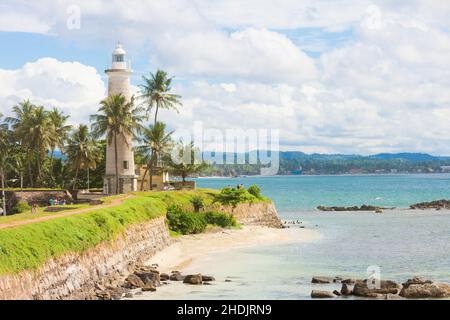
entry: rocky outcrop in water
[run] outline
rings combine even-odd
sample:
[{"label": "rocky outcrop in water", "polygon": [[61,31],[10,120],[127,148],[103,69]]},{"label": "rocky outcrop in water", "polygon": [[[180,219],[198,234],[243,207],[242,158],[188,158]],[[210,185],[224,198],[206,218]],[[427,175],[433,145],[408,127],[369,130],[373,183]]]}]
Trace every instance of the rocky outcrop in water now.
[{"label": "rocky outcrop in water", "polygon": [[443,200],[439,200],[428,202],[417,203],[410,206],[410,209],[419,209],[423,210],[428,209],[434,209],[438,210],[445,209],[450,209],[450,200],[441,199]]},{"label": "rocky outcrop in water", "polygon": [[318,290],[313,290],[311,293],[311,298],[334,298],[337,296],[333,293],[328,291]]},{"label": "rocky outcrop in water", "polygon": [[342,206],[333,206],[329,207],[325,206],[318,206],[317,209],[321,211],[329,212],[340,211],[374,211],[378,213],[382,213],[384,211],[382,210],[390,209],[394,209],[392,208],[385,208],[376,206],[366,205],[359,206],[361,207],[355,206],[348,207]]},{"label": "rocky outcrop in water", "polygon": [[[430,280],[424,279],[420,277],[414,277],[401,284],[395,282],[390,280],[381,280],[377,286],[372,287],[369,280],[345,279],[341,281],[342,285],[340,291],[336,290],[332,292],[328,291],[314,289],[311,293],[311,298],[329,298],[353,295],[357,297],[392,300],[398,300],[408,298],[412,299],[431,298],[437,299],[450,297],[450,284],[446,283],[435,283]],[[335,279],[340,277],[314,277],[315,281],[313,283],[318,286],[322,284],[331,284],[331,279]]]},{"label": "rocky outcrop in water", "polygon": [[342,279],[341,277],[334,277],[318,276],[314,276],[311,282],[314,283],[320,283],[324,284],[329,283],[339,283],[343,280]]},{"label": "rocky outcrop in water", "polygon": [[188,275],[184,278],[183,283],[188,284],[195,285],[199,285],[203,284],[202,275],[200,274],[197,274],[193,275]]},{"label": "rocky outcrop in water", "polygon": [[403,283],[403,287],[399,295],[406,298],[443,298],[450,297],[450,285],[445,283],[434,283],[430,280],[427,280],[419,277],[415,277]]},{"label": "rocky outcrop in water", "polygon": [[357,280],[353,288],[353,295],[363,297],[378,297],[378,294],[397,294],[401,291],[401,286],[394,281],[386,280],[381,280],[378,287],[374,285],[369,282],[371,281],[367,280]]}]

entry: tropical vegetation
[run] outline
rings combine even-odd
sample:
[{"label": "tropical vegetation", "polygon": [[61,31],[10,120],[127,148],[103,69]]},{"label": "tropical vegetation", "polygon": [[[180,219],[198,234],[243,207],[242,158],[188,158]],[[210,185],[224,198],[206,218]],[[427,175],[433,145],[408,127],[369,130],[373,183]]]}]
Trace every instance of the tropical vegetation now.
[{"label": "tropical vegetation", "polygon": [[183,184],[186,182],[186,178],[192,175],[198,174],[207,168],[208,164],[204,161],[200,152],[195,146],[193,142],[186,144],[181,140],[175,144],[170,155],[164,158],[165,164],[169,172],[175,176],[181,177]]},{"label": "tropical vegetation", "polygon": [[132,139],[136,139],[141,131],[142,127],[140,123],[144,120],[141,114],[142,109],[135,106],[133,97],[129,102],[124,95],[119,94],[117,95],[111,95],[100,102],[100,107],[97,114],[91,116],[93,135],[98,138],[106,135],[107,144],[115,146],[114,147],[115,171],[116,181],[115,191],[119,190],[118,154],[119,150],[118,149],[119,141],[125,142],[127,145],[131,145]]},{"label": "tropical vegetation", "polygon": [[136,151],[141,155],[141,164],[147,165],[146,166],[141,185],[141,192],[143,189],[146,176],[149,172],[149,186],[150,190],[153,190],[153,177],[155,168],[158,166],[158,160],[168,156],[173,144],[172,137],[173,131],[169,132],[166,131],[166,125],[160,121],[155,124],[143,129],[142,136],[140,140],[142,144],[138,146]]},{"label": "tropical vegetation", "polygon": [[[0,186],[2,190],[14,188],[22,189],[27,188],[75,189],[86,188],[103,188],[103,181],[106,165],[106,144],[118,145],[119,141],[136,144],[136,163],[148,166],[145,175],[150,175],[150,190],[153,186],[152,180],[157,169],[170,169],[173,175],[178,175],[185,181],[186,177],[199,173],[206,165],[195,163],[173,163],[168,155],[179,152],[179,145],[172,141],[172,133],[165,124],[157,120],[160,110],[178,110],[182,105],[180,96],[172,92],[173,77],[169,77],[167,73],[159,69],[148,77],[144,77],[140,95],[135,99],[127,99],[121,95],[111,95],[99,103],[98,113],[91,116],[91,128],[83,123],[72,127],[69,115],[57,108],[49,108],[24,99],[5,112],[9,117],[0,115]],[[154,114],[154,121],[151,125],[143,126],[152,111]],[[115,169],[118,173],[118,151],[116,146],[115,151]],[[116,178],[115,184],[117,191],[119,182]],[[184,145],[182,152],[189,152]],[[174,153],[172,148],[178,148]]]},{"label": "tropical vegetation", "polygon": [[149,77],[143,76],[142,81],[143,79],[144,84],[140,85],[141,93],[140,97],[147,109],[147,114],[148,116],[153,109],[155,111],[154,116],[154,125],[156,125],[158,117],[158,113],[160,109],[172,110],[171,109],[178,111],[178,107],[183,105],[180,100],[181,96],[171,93],[173,78],[169,77],[165,71],[157,70],[156,73],[151,73]]}]

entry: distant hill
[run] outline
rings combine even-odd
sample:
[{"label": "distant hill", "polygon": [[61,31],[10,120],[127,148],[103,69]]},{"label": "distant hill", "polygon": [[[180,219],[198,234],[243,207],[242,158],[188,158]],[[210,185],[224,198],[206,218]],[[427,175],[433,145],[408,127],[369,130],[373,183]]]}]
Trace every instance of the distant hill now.
[{"label": "distant hill", "polygon": [[383,159],[387,160],[392,159],[402,159],[415,162],[420,161],[434,161],[441,160],[444,158],[448,158],[446,157],[438,157],[434,156],[424,153],[381,153],[379,154],[373,155],[368,157],[368,158],[379,159]]},{"label": "distant hill", "polygon": [[[308,154],[298,151],[284,151],[280,153],[280,161],[279,174],[362,174],[405,173],[434,173],[447,171],[449,169],[443,167],[450,166],[450,157],[436,156],[424,153],[383,153],[367,156],[351,154]],[[230,165],[214,165],[206,173],[206,175],[220,175],[227,176],[259,174],[261,165]],[[255,156],[256,150],[249,153]],[[249,152],[245,156],[248,160]],[[233,158],[235,154],[228,158]]]},{"label": "distant hill", "polygon": [[450,159],[450,157],[435,156],[425,153],[382,153],[373,155],[365,156],[352,154],[348,155],[344,154],[320,154],[316,153],[312,154],[306,154],[302,152],[296,152],[289,151],[285,152],[280,152],[280,157],[287,160],[304,158],[302,159],[327,160],[344,160],[367,159],[380,159],[384,160],[401,159],[411,161],[432,161],[445,160]]}]

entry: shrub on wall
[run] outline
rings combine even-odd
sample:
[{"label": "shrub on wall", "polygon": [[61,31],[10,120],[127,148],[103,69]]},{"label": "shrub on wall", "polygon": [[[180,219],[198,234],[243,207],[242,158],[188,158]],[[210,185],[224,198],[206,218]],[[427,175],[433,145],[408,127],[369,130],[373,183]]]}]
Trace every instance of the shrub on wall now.
[{"label": "shrub on wall", "polygon": [[190,200],[190,201],[193,206],[195,212],[199,212],[200,210],[204,208],[204,202],[202,197],[198,196],[193,196]]},{"label": "shrub on wall", "polygon": [[171,205],[167,211],[167,217],[170,229],[174,231],[178,232],[182,234],[194,234],[204,232],[207,226],[207,223],[204,215],[199,213],[191,212],[186,212],[179,206],[175,205]]},{"label": "shrub on wall", "polygon": [[259,187],[255,184],[251,185],[248,189],[248,192],[254,196],[259,199],[262,199],[261,191]]},{"label": "shrub on wall", "polygon": [[210,211],[210,212],[205,213],[205,218],[208,224],[216,225],[222,227],[228,227],[237,226],[237,222],[234,216],[231,215],[226,213],[214,211]]},{"label": "shrub on wall", "polygon": [[238,203],[252,202],[256,200],[257,200],[257,198],[248,192],[246,189],[242,188],[237,189],[228,187],[223,189],[222,189],[220,193],[216,194],[214,198],[214,202],[219,203],[223,205],[232,205],[234,208]]}]

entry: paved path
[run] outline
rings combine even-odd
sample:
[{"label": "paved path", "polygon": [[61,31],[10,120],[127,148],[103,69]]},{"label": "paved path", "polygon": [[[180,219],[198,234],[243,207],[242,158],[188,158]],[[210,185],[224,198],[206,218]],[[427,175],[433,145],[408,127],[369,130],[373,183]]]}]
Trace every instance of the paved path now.
[{"label": "paved path", "polygon": [[[133,195],[128,195],[123,197],[112,200],[111,203],[89,207],[89,208],[69,210],[66,212],[45,216],[24,220],[17,221],[13,221],[8,223],[0,223],[0,229],[4,229],[9,228],[40,222],[58,218],[79,214],[106,208],[114,207],[122,204],[124,200],[134,197]],[[35,214],[38,216],[40,213]]]}]

